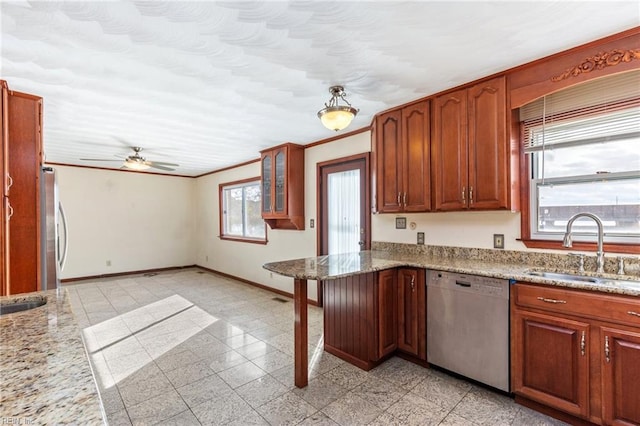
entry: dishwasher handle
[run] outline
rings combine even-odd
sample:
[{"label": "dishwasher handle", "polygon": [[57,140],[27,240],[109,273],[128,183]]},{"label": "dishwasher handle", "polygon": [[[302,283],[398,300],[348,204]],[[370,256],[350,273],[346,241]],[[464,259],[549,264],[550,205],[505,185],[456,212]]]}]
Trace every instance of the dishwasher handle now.
[{"label": "dishwasher handle", "polygon": [[456,280],[455,283],[457,285],[463,287],[470,288],[471,286],[471,284],[470,283]]}]

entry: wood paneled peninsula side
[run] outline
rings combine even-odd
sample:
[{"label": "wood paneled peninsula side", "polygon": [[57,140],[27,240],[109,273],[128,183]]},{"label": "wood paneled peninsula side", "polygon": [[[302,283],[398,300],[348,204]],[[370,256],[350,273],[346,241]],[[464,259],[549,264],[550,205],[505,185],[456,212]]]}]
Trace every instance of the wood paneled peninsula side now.
[{"label": "wood paneled peninsula side", "polygon": [[[349,307],[376,323],[367,331],[375,335],[366,336],[367,353],[353,349],[338,348],[346,353],[338,354],[361,368],[370,368],[394,351],[391,319],[383,315],[386,311],[378,308],[384,304],[393,311],[394,302],[389,300],[390,294],[387,290],[394,277],[388,277],[386,271],[403,268],[429,269],[485,276],[535,284],[543,284],[604,293],[609,293],[640,297],[640,276],[625,276],[625,283],[607,281],[607,277],[615,279],[615,259],[608,259],[607,270],[612,273],[596,283],[580,281],[570,281],[533,276],[528,273],[540,268],[566,271],[570,261],[567,256],[511,251],[422,246],[418,251],[415,245],[387,245],[392,251],[376,250],[336,255],[332,255],[274,262],[263,265],[265,269],[294,279],[295,385],[304,388],[308,382],[308,367],[307,280],[323,280],[326,291],[330,291],[331,286],[357,286],[359,293],[365,296],[353,299],[353,305]],[[332,325],[327,323],[327,309],[325,305],[325,334]],[[374,302],[380,305],[372,307],[354,306]],[[374,243],[374,249],[386,244]],[[333,348],[324,347],[331,353]]]}]

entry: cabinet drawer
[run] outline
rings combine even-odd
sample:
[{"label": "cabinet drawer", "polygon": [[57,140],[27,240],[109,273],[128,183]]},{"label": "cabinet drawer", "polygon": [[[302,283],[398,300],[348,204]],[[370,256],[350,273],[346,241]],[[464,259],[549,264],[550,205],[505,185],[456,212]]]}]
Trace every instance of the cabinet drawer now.
[{"label": "cabinet drawer", "polygon": [[554,312],[585,317],[635,326],[640,326],[640,298],[629,296],[620,296],[591,292],[527,284],[516,284],[514,288],[514,301],[516,305],[523,307],[534,308]]}]

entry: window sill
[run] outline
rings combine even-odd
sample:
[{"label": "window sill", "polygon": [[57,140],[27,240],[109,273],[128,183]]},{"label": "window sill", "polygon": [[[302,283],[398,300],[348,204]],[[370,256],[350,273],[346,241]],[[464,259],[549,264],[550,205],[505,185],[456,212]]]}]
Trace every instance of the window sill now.
[{"label": "window sill", "polygon": [[[525,239],[518,239],[522,242],[529,248],[552,249],[560,250],[587,251],[597,251],[597,244],[590,242],[574,242],[572,248],[564,248],[561,241],[560,241]],[[637,254],[640,254],[640,246],[633,244],[611,243],[604,242],[604,249],[605,253]]]},{"label": "window sill", "polygon": [[257,239],[253,238],[241,237],[227,236],[221,235],[218,237],[222,240],[241,242],[255,244],[265,245],[269,242],[268,241],[267,239]]}]

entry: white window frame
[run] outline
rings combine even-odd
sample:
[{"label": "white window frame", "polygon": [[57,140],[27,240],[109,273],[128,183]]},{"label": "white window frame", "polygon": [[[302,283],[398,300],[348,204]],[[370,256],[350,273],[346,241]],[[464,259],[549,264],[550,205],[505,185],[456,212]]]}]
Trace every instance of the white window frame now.
[{"label": "white window frame", "polygon": [[[264,237],[255,237],[247,235],[246,207],[245,188],[255,186],[262,191],[260,177],[225,183],[219,185],[219,199],[220,231],[220,238],[227,240],[240,241],[252,243],[267,244],[267,227],[264,222]],[[242,218],[243,230],[242,235],[229,233],[226,227],[227,222],[226,217],[227,213],[225,192],[233,189],[243,188]],[[262,199],[259,202],[258,214],[261,214]]]}]

